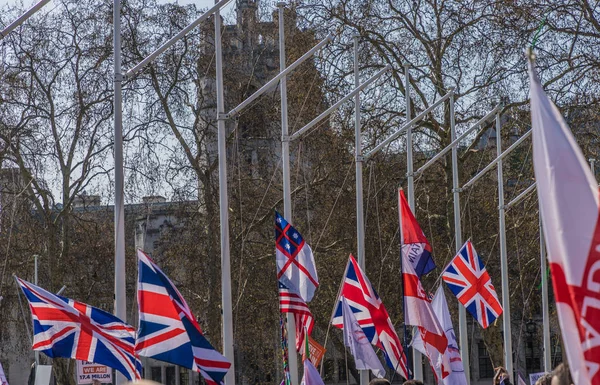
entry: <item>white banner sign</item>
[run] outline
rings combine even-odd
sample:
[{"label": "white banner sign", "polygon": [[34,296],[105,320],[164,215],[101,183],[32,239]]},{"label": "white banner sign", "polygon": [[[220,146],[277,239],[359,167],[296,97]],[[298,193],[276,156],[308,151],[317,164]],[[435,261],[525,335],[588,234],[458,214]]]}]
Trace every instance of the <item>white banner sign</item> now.
[{"label": "white banner sign", "polygon": [[7,379],[3,370],[1,363],[0,364],[0,385],[8,385]]},{"label": "white banner sign", "polygon": [[81,361],[77,360],[77,372],[78,384],[92,384],[93,380],[97,380],[102,383],[112,383],[112,369],[105,365],[101,365],[86,361]]},{"label": "white banner sign", "polygon": [[530,383],[531,385],[535,385],[536,381],[544,375],[547,374],[544,372],[540,372],[536,373],[533,373],[529,374]]}]

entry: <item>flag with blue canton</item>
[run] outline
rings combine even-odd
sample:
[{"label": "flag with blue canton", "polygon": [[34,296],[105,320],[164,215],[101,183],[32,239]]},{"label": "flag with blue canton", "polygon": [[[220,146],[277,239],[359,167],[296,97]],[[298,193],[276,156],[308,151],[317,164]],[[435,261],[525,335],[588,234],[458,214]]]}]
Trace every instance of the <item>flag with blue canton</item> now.
[{"label": "flag with blue canton", "polygon": [[139,355],[175,364],[201,373],[208,385],[220,384],[231,365],[227,358],[217,352],[204,336],[199,325],[186,302],[180,293],[170,280],[146,254],[138,250],[139,271],[138,284],[139,327],[135,349]]},{"label": "flag with blue canton", "polygon": [[292,226],[277,212],[275,212],[275,228],[276,248],[277,278],[291,291],[299,295],[305,302],[309,302],[313,297],[315,291],[319,284],[313,254],[311,249],[297,230]]},{"label": "flag with blue canton", "polygon": [[401,250],[403,259],[402,263],[406,262],[410,262],[419,278],[433,270],[436,266],[432,257],[432,248],[425,236],[410,208],[402,189],[399,189],[399,205],[402,240]]},{"label": "flag with blue canton", "polygon": [[57,357],[62,357],[88,361],[114,368],[130,380],[139,379],[142,366],[134,351],[135,335],[135,329],[111,314],[80,302],[56,295],[24,280],[16,278],[17,282],[28,300],[33,320],[34,337],[32,349],[43,353],[52,358]]}]

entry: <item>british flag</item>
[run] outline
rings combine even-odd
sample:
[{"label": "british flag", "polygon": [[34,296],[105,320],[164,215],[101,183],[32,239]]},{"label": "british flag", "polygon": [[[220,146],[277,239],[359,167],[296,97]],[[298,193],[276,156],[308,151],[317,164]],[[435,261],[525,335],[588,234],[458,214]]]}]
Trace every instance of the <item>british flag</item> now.
[{"label": "british flag", "polygon": [[138,249],[138,290],[139,326],[135,350],[140,355],[175,364],[200,372],[208,384],[220,384],[231,365],[227,359],[213,348],[211,344],[205,338],[199,325],[183,297],[170,280],[144,252]]},{"label": "british flag", "polygon": [[294,315],[296,330],[296,350],[301,352],[305,336],[305,330],[307,330],[309,335],[311,334],[314,324],[314,319],[307,305],[301,297],[291,291],[282,283],[278,281],[279,289],[279,305],[281,313],[291,313]]},{"label": "british flag", "polygon": [[496,320],[503,310],[498,298],[490,277],[470,240],[468,240],[453,259],[444,272],[442,278],[457,298],[466,308],[473,317],[480,323],[483,328],[487,328],[492,323]]},{"label": "british flag", "polygon": [[105,365],[117,370],[130,380],[140,379],[141,363],[134,352],[135,334],[135,329],[111,314],[83,303],[56,295],[26,281],[16,278],[29,303],[32,315],[34,332],[33,350],[40,351],[50,357],[62,357],[83,360]]},{"label": "british flag", "polygon": [[387,364],[402,376],[408,379],[407,363],[402,346],[385,307],[368,279],[352,255],[350,256],[338,301],[331,324],[343,330],[343,320],[342,297],[344,297],[363,331],[372,344],[378,347],[384,352]]}]

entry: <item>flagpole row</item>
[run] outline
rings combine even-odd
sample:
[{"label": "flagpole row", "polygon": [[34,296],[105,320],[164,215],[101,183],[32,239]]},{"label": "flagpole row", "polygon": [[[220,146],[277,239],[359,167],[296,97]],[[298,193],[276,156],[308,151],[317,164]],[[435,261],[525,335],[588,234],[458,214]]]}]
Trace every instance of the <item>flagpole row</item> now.
[{"label": "flagpole row", "polygon": [[49,2],[51,0],[41,0],[10,24],[1,31],[0,32],[0,41],[16,28],[18,27]]}]

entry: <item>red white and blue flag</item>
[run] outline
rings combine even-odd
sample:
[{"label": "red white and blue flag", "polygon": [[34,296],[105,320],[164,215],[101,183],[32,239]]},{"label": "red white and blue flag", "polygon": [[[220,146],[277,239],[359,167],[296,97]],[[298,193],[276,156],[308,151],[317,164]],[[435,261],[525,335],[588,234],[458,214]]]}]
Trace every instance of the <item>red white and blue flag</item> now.
[{"label": "red white and blue flag", "polygon": [[313,298],[315,291],[319,284],[313,254],[311,249],[297,230],[286,221],[279,213],[275,212],[275,229],[276,249],[277,279],[283,283],[289,290],[297,294],[307,303]]},{"label": "red white and blue flag", "polygon": [[213,348],[204,336],[200,327],[184,298],[170,280],[144,252],[138,250],[138,264],[139,270],[138,288],[139,328],[135,347],[136,352],[140,355],[175,364],[201,373],[208,384],[220,384],[231,365],[227,359]]},{"label": "red white and blue flag", "polygon": [[135,329],[111,314],[80,302],[56,295],[24,280],[16,278],[19,285],[28,301],[32,315],[34,335],[32,350],[40,351],[50,357],[62,357],[88,361],[108,366],[117,370],[130,380],[140,379],[141,363],[134,351],[135,335]]},{"label": "red white and blue flag", "polygon": [[405,378],[408,379],[406,358],[400,341],[384,305],[368,279],[352,255],[350,255],[340,294],[332,322],[333,326],[344,329],[342,296],[348,304],[365,335],[373,345],[377,346],[384,352],[387,364]]},{"label": "red white and blue flag", "polygon": [[291,313],[294,315],[296,332],[296,350],[300,352],[302,349],[303,343],[305,339],[305,331],[307,331],[310,336],[314,325],[314,319],[306,303],[302,298],[288,289],[281,281],[278,282],[279,288],[279,304],[281,313]]},{"label": "red white and blue flag", "polygon": [[403,260],[409,261],[419,278],[433,270],[436,266],[432,257],[432,249],[410,208],[402,189],[399,189],[399,208],[402,243],[401,247]]},{"label": "red white and blue flag", "polygon": [[503,311],[490,277],[481,260],[469,239],[462,247],[443,273],[442,277],[450,289],[457,298],[466,308],[469,312],[480,324],[483,328],[487,328],[490,324],[494,322]]},{"label": "red white and blue flag", "polygon": [[533,138],[533,161],[549,263],[551,271],[558,316],[565,348],[574,384],[581,385],[600,385],[600,240],[598,183],[592,173],[580,148],[558,109],[544,92],[532,63],[530,63],[530,89]]}]

